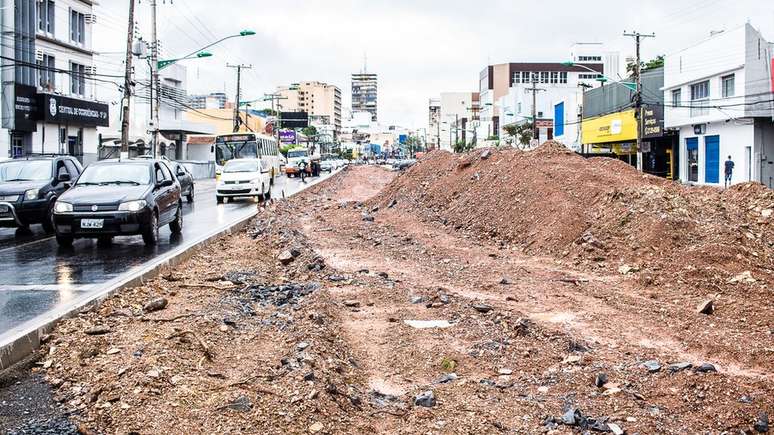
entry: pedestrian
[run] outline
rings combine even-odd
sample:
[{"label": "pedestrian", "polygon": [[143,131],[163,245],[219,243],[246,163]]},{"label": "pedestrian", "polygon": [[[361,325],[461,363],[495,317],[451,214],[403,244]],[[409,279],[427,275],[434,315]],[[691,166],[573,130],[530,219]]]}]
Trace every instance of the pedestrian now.
[{"label": "pedestrian", "polygon": [[735,165],[733,161],[731,156],[728,156],[728,160],[725,163],[725,187],[727,188],[732,182],[732,178],[733,170]]}]

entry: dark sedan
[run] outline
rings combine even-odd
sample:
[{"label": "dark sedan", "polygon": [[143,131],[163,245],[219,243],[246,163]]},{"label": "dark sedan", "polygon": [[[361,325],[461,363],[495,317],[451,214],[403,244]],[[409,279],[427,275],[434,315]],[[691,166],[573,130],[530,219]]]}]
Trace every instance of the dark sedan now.
[{"label": "dark sedan", "polygon": [[195,187],[195,182],[193,176],[186,166],[180,163],[173,163],[174,168],[176,177],[181,185],[182,194],[187,200],[190,204],[194,201]]},{"label": "dark sedan", "polygon": [[137,159],[118,161],[103,161],[88,166],[72,188],[60,197],[53,208],[57,242],[62,246],[71,246],[75,238],[96,238],[102,243],[109,243],[115,235],[142,235],[145,245],[154,245],[158,243],[160,227],[169,224],[173,234],[182,232],[183,210],[180,185],[166,162],[159,160]]},{"label": "dark sedan", "polygon": [[68,156],[46,156],[9,160],[0,162],[0,227],[10,227],[27,228],[32,224],[40,223],[47,232],[54,232],[52,219],[54,203],[58,197],[70,188],[72,180],[77,179],[82,170],[82,166],[75,158]]}]

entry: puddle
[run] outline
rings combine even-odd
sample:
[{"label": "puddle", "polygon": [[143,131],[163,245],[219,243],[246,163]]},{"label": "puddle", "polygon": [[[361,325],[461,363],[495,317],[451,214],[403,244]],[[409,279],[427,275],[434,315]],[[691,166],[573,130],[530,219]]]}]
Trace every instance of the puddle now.
[{"label": "puddle", "polygon": [[442,328],[448,328],[454,325],[448,321],[444,320],[404,320],[405,324],[414,328],[419,329]]}]

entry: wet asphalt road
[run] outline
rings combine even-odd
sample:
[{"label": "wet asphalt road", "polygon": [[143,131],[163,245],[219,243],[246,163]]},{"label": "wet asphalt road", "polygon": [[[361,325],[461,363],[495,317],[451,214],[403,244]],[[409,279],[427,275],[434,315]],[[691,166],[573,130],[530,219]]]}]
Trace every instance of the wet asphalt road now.
[{"label": "wet asphalt road", "polygon": [[[31,226],[31,233],[22,234],[12,229],[0,229],[0,346],[4,341],[4,334],[10,334],[17,329],[29,329],[36,317],[96,290],[106,282],[129,274],[151,260],[172,250],[191,244],[201,237],[215,232],[226,225],[248,216],[258,205],[251,199],[231,201],[222,205],[216,205],[213,180],[202,180],[197,183],[196,197],[193,204],[184,203],[185,208],[183,232],[180,236],[172,236],[168,227],[161,229],[159,246],[145,247],[141,237],[116,237],[110,246],[97,246],[96,240],[83,239],[75,241],[73,249],[60,249],[52,236],[46,235],[38,225]],[[297,179],[280,177],[272,190],[273,198],[280,199],[292,195],[306,186]]]}]

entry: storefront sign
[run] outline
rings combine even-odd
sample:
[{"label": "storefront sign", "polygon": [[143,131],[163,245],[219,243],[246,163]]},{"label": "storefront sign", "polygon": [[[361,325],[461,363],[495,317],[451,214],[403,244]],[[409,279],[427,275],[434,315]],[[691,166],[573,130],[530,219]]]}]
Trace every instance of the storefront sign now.
[{"label": "storefront sign", "polygon": [[40,120],[39,97],[35,87],[18,84],[14,87],[15,92],[14,101],[14,112],[15,124],[12,129],[19,131],[33,132],[36,131],[37,121]]},{"label": "storefront sign", "polygon": [[538,119],[536,122],[536,127],[539,128],[553,128],[554,125],[554,121],[550,119]]},{"label": "storefront sign", "polygon": [[47,122],[80,126],[98,126],[109,127],[109,106],[105,104],[48,94],[41,94],[43,97],[43,120]]},{"label": "storefront sign", "polygon": [[280,131],[279,135],[280,137],[280,141],[283,143],[288,144],[295,143],[296,141],[296,135],[295,131],[290,130],[292,131]]},{"label": "storefront sign", "polygon": [[582,142],[585,144],[590,144],[612,142],[621,142],[635,140],[637,136],[637,123],[633,109],[596,118],[588,119],[584,119],[582,123]]},{"label": "storefront sign", "polygon": [[664,112],[662,106],[645,106],[643,109],[643,137],[646,138],[659,137],[664,135]]}]

